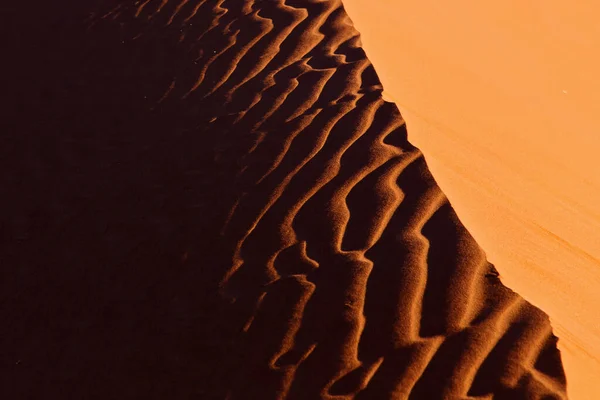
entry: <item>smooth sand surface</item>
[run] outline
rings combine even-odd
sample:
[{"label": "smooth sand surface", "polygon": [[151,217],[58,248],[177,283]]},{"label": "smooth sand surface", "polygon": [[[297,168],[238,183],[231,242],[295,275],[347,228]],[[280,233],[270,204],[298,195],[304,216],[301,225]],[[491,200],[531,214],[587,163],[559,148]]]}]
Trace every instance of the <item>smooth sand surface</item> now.
[{"label": "smooth sand surface", "polygon": [[460,221],[432,176],[421,151],[408,142],[406,125],[396,105],[383,99],[382,86],[340,1],[151,0],[82,2],[66,7],[50,2],[11,13],[14,58],[18,63],[7,83],[11,129],[2,131],[0,180],[3,184],[0,255],[3,265],[0,295],[2,398],[13,399],[354,399],[566,399],[566,382],[556,338],[547,315],[500,282],[497,271]]},{"label": "smooth sand surface", "polygon": [[346,0],[345,6],[361,35],[366,54],[374,64],[388,94],[400,108],[407,122],[410,141],[421,148],[436,180],[447,195],[462,221],[498,268],[503,282],[548,313],[558,336],[566,370],[570,397],[574,399],[600,399],[600,173],[600,78],[598,5],[588,1],[564,2],[484,2],[382,1]]}]

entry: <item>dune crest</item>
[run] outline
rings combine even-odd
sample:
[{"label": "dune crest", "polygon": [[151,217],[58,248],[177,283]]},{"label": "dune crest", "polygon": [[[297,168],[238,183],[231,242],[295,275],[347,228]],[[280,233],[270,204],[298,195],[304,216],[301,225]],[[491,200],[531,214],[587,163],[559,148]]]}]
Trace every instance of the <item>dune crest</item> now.
[{"label": "dune crest", "polygon": [[459,217],[502,274],[502,282],[549,315],[557,336],[572,399],[593,400],[600,398],[600,299],[597,289],[600,285],[600,216],[597,210],[600,203],[600,177],[598,159],[600,137],[594,132],[600,123],[599,79],[600,59],[594,49],[600,46],[600,26],[596,20],[600,5],[593,2],[479,2],[461,1],[441,4],[434,1],[381,1],[347,0],[343,4],[361,36],[367,56],[374,64],[385,88],[394,99],[407,123],[410,141],[422,150],[434,177],[451,202]]},{"label": "dune crest", "polygon": [[[33,248],[47,248],[45,259],[80,277],[75,281],[50,274],[43,283],[45,290],[28,299],[33,305],[50,295],[49,310],[59,309],[57,335],[76,321],[85,321],[60,348],[75,357],[42,358],[29,350],[27,362],[38,367],[33,371],[14,371],[19,383],[44,370],[51,376],[34,388],[20,388],[22,394],[52,393],[69,381],[69,390],[81,395],[94,388],[105,396],[146,397],[197,395],[202,398],[372,399],[377,398],[565,398],[565,377],[548,316],[500,283],[497,271],[461,223],[431,175],[421,152],[407,141],[406,125],[395,105],[382,99],[382,85],[361,47],[359,36],[339,1],[146,0],[121,2],[86,19],[86,34],[61,48],[80,87],[60,100],[72,107],[69,113],[48,112],[63,129],[45,140],[64,150],[55,158],[45,158],[44,148],[28,156],[25,173],[55,166],[45,182],[68,182],[48,207],[46,225],[33,228],[12,258],[36,265]],[[18,326],[12,336],[15,352],[23,355],[38,331],[9,312],[7,318]],[[63,288],[83,297],[82,283],[87,283],[96,296],[93,301],[72,303]],[[24,271],[13,276],[13,283],[32,289],[42,284]],[[31,179],[22,190],[39,194],[41,183]],[[28,216],[39,204],[21,203],[19,213]],[[90,131],[82,131],[91,116],[102,116]],[[75,156],[88,146],[95,150],[84,157]],[[84,273],[77,268],[82,259],[90,264]],[[43,311],[32,306],[32,321]]]}]

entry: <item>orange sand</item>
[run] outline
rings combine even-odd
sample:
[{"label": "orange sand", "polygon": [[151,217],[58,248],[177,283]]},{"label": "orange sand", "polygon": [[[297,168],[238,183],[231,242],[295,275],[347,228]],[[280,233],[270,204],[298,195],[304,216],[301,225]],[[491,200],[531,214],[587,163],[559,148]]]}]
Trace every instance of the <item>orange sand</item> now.
[{"label": "orange sand", "polygon": [[361,35],[366,53],[375,66],[388,95],[400,107],[409,129],[409,140],[422,149],[435,178],[449,198],[462,221],[498,268],[503,282],[548,313],[558,336],[567,375],[569,395],[574,399],[600,399],[600,235],[600,160],[600,136],[596,131],[600,123],[600,79],[596,76],[600,70],[600,26],[597,22],[599,7],[591,2],[485,2],[381,1],[347,0],[343,3]]},{"label": "orange sand", "polygon": [[[395,105],[384,100],[379,79],[340,0],[231,1],[215,0],[101,0],[64,6],[51,1],[38,7],[12,2],[24,9],[10,13],[11,43],[17,66],[7,81],[11,129],[0,130],[0,182],[4,182],[0,212],[0,261],[4,264],[0,281],[0,352],[2,359],[0,398],[199,399],[461,399],[566,398],[566,382],[556,338],[547,315],[500,282],[497,271],[463,225],[430,172],[421,151],[408,142],[406,123]],[[486,158],[487,151],[476,149],[477,158]],[[466,147],[474,142],[452,136]]]}]

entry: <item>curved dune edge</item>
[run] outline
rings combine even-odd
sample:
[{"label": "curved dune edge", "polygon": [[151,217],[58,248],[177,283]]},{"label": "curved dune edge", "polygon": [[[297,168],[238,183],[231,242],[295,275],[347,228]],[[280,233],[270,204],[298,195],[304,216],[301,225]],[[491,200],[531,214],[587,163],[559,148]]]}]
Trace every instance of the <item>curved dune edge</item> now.
[{"label": "curved dune edge", "polygon": [[361,36],[367,56],[376,67],[385,89],[393,95],[407,123],[410,141],[424,152],[429,168],[463,223],[501,273],[503,283],[549,314],[555,334],[560,338],[558,345],[568,381],[568,395],[572,400],[600,399],[600,301],[597,288],[600,284],[600,216],[597,211],[600,200],[600,178],[597,154],[600,147],[600,136],[590,133],[600,122],[598,94],[600,58],[588,49],[600,47],[599,26],[593,16],[597,14],[598,3],[464,2],[439,4],[432,2],[345,0],[344,6]]},{"label": "curved dune edge", "polygon": [[[60,123],[60,136],[45,137],[44,146],[28,155],[25,173],[51,170],[21,189],[27,193],[44,190],[42,183],[64,185],[45,210],[43,227],[19,219],[22,244],[10,256],[34,266],[35,250],[63,270],[32,279],[25,271],[10,277],[28,295],[28,323],[44,312],[32,305],[45,298],[44,310],[62,310],[45,329],[55,338],[77,320],[78,330],[46,356],[29,349],[37,331],[9,310],[6,319],[14,324],[14,353],[37,365],[34,370],[16,371],[17,382],[45,370],[46,379],[20,393],[48,393],[64,387],[83,395],[92,389],[107,396],[161,398],[194,394],[204,398],[417,398],[566,398],[566,381],[548,316],[500,283],[497,272],[461,223],[429,172],[421,152],[407,141],[406,126],[396,106],[383,100],[381,84],[340,1],[298,1],[146,0],[122,3],[89,17],[86,34],[64,49],[73,62],[68,80],[80,85],[60,101],[70,106],[68,114],[52,104],[43,128]],[[37,204],[21,202],[17,214],[29,216]],[[44,150],[54,145],[61,150],[51,157]],[[76,285],[66,272],[77,272]],[[86,260],[85,272],[76,266]]]}]

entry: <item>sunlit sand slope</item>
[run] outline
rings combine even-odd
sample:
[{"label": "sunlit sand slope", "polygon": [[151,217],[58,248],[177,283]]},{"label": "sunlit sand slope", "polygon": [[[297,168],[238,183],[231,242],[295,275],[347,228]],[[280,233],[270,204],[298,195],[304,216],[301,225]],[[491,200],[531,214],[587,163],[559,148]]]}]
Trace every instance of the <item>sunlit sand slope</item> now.
[{"label": "sunlit sand slope", "polygon": [[7,194],[9,239],[0,247],[10,269],[3,284],[2,337],[6,339],[12,396],[88,398],[368,399],[565,398],[565,377],[548,316],[500,283],[495,269],[463,226],[432,177],[420,151],[408,142],[405,123],[395,105],[383,100],[381,84],[340,1],[151,1],[123,2],[90,10],[80,32],[78,26],[58,29],[55,44],[38,55],[47,67],[24,88],[42,95],[17,98],[28,106],[14,112],[36,109],[35,117],[21,120],[21,134],[3,156],[19,187]]},{"label": "sunlit sand slope", "polygon": [[375,65],[389,98],[393,98],[407,122],[410,141],[422,150],[434,177],[451,202],[461,220],[499,270],[502,282],[548,314],[558,338],[571,399],[600,399],[600,214],[597,209],[600,202],[600,136],[597,132],[600,121],[600,52],[599,4],[591,1],[561,2],[533,1],[451,2],[392,0],[346,0],[344,4],[350,17],[359,31],[368,57]]}]

